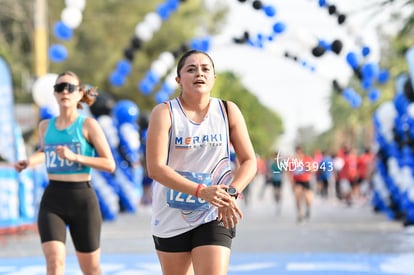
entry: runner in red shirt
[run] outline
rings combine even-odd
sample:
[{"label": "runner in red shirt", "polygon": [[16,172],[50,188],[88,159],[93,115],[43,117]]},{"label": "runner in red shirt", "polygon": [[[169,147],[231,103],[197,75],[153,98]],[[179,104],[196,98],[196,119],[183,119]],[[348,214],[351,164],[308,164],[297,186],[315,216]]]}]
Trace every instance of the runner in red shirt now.
[{"label": "runner in red shirt", "polygon": [[[293,158],[289,160],[289,169],[294,192],[295,196],[297,213],[297,218],[300,223],[304,218],[309,218],[313,201],[313,191],[310,182],[314,173],[318,167],[314,167],[315,161],[309,156],[304,154],[302,150],[301,146],[296,146],[295,150],[296,154]],[[303,214],[303,204],[305,204],[305,211]]]}]

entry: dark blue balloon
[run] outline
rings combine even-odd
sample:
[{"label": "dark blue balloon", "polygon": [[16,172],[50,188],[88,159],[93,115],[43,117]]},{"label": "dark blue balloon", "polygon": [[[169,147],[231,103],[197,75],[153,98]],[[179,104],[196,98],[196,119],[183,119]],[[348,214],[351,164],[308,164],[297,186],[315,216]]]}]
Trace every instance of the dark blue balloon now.
[{"label": "dark blue balloon", "polygon": [[73,30],[61,21],[59,21],[55,23],[53,30],[54,30],[54,34],[58,39],[63,40],[69,40],[72,38],[73,34]]},{"label": "dark blue balloon", "polygon": [[362,88],[365,90],[369,90],[372,86],[374,82],[372,78],[363,78],[361,84]]},{"label": "dark blue balloon", "polygon": [[361,54],[362,52],[362,56],[367,57],[370,53],[371,51],[369,47],[368,46],[364,46],[362,49]]},{"label": "dark blue balloon", "polygon": [[41,107],[39,111],[40,111],[40,120],[47,119],[54,117],[55,115],[51,109],[49,108],[51,107],[44,106],[42,107]]},{"label": "dark blue balloon", "polygon": [[318,43],[318,45],[327,50],[331,50],[331,45],[328,41],[321,39],[320,39]]},{"label": "dark blue balloon", "polygon": [[388,70],[384,69],[381,69],[379,73],[377,78],[377,82],[380,84],[386,84],[388,81],[390,77],[390,74]]},{"label": "dark blue balloon", "polygon": [[170,15],[170,11],[169,7],[165,4],[161,3],[163,4],[160,4],[157,8],[157,13],[160,17],[164,21],[168,19]]},{"label": "dark blue balloon", "polygon": [[151,94],[153,85],[151,85],[148,81],[144,80],[139,83],[138,88],[142,94],[147,96],[147,95]]},{"label": "dark blue balloon", "polygon": [[110,84],[116,87],[120,87],[124,85],[125,81],[125,76],[117,71],[115,71],[111,73],[109,77]]},{"label": "dark blue balloon", "polygon": [[346,60],[348,64],[349,64],[351,68],[355,69],[358,68],[359,63],[357,54],[353,52],[349,52],[346,56]]},{"label": "dark blue balloon", "polygon": [[286,29],[286,25],[282,22],[276,22],[273,26],[273,30],[274,32],[280,34],[278,33],[283,33]]},{"label": "dark blue balloon", "polygon": [[368,96],[369,100],[374,103],[375,102],[377,102],[380,97],[380,91],[376,88],[374,88],[369,91]]},{"label": "dark blue balloon", "polygon": [[120,101],[116,103],[114,107],[113,106],[112,114],[116,120],[118,125],[120,125],[124,123],[135,123],[137,120],[139,116],[139,109],[137,105],[133,101],[129,100],[120,100]]},{"label": "dark blue balloon", "polygon": [[327,5],[326,0],[319,0],[319,3],[318,3],[320,7],[325,7]]},{"label": "dark blue balloon", "polygon": [[276,9],[272,6],[268,5],[263,8],[265,13],[268,17],[274,17],[276,14]]},{"label": "dark blue balloon", "polygon": [[207,38],[202,39],[201,43],[200,47],[201,45],[201,51],[208,52],[210,50],[211,44],[211,38],[209,37],[205,37]]},{"label": "dark blue balloon", "polygon": [[174,11],[177,10],[177,9],[179,6],[180,1],[178,0],[167,0],[167,2],[165,3],[167,7],[170,11]]},{"label": "dark blue balloon", "polygon": [[48,53],[50,60],[57,63],[62,62],[68,57],[68,52],[65,46],[60,44],[55,44],[51,46],[50,47]]},{"label": "dark blue balloon", "polygon": [[116,70],[122,75],[126,76],[131,72],[132,68],[131,64],[128,60],[124,59],[122,60],[120,60],[117,64],[117,68]]},{"label": "dark blue balloon", "polygon": [[165,91],[161,90],[160,91],[156,93],[155,97],[155,101],[158,103],[162,103],[168,100],[169,98],[169,96]]},{"label": "dark blue balloon", "polygon": [[379,68],[378,64],[369,62],[362,65],[361,72],[363,77],[366,78],[372,79],[376,78],[379,72]]}]

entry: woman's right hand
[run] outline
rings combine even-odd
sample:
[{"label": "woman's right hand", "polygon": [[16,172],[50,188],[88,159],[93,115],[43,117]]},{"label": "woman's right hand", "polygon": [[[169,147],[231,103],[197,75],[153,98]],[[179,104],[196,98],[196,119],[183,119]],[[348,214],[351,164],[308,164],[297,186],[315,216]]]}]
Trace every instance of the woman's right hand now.
[{"label": "woman's right hand", "polygon": [[215,186],[210,186],[202,188],[199,193],[199,197],[204,200],[217,207],[222,207],[229,206],[232,198],[226,191],[227,186],[223,185],[213,185]]},{"label": "woman's right hand", "polygon": [[17,162],[17,164],[16,162],[14,166],[17,171],[20,172],[28,167],[29,164],[27,160],[21,160]]}]

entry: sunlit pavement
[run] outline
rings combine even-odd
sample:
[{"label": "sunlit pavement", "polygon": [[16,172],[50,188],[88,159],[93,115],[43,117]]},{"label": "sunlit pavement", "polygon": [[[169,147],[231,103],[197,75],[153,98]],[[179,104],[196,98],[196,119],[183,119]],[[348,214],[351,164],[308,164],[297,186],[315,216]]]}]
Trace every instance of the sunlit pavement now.
[{"label": "sunlit pavement", "polygon": [[[261,198],[260,194],[262,183],[259,179],[252,184],[248,204],[241,202],[245,216],[238,227],[237,237],[234,241],[229,269],[229,274],[253,274],[257,275],[278,274],[368,274],[414,274],[414,234],[410,232],[397,221],[391,221],[381,214],[374,213],[368,202],[359,202],[351,207],[347,207],[333,198],[324,201],[316,198],[310,221],[297,223],[290,187],[287,183],[284,189],[284,200],[280,214],[276,214],[276,208],[271,196],[271,191],[268,187]],[[141,208],[137,213],[120,215],[115,222],[104,222],[102,236],[102,267],[105,274],[123,275],[162,274],[154,250],[149,228],[150,216],[150,208]],[[33,231],[20,234],[0,237],[0,275],[36,275],[45,274],[45,268],[37,233]],[[65,275],[81,274],[77,265],[70,239],[68,239],[68,255]]]}]

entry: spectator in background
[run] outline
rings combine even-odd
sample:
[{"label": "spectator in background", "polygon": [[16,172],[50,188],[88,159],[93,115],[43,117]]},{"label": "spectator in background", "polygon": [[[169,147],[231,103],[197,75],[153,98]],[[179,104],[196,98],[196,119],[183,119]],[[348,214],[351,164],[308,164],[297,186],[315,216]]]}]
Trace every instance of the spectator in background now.
[{"label": "spectator in background", "polygon": [[316,170],[313,166],[314,162],[313,158],[305,154],[304,153],[301,146],[296,146],[295,150],[295,154],[292,159],[289,160],[289,170],[294,192],[296,204],[297,214],[297,219],[299,223],[304,219],[310,218],[312,203],[313,205],[313,191],[311,187],[311,180],[313,175]]},{"label": "spectator in background", "polygon": [[273,197],[276,204],[276,214],[280,214],[281,210],[281,206],[282,194],[281,192],[283,179],[283,171],[281,166],[278,161],[282,161],[284,160],[279,160],[280,156],[278,151],[276,151],[271,158],[269,158],[267,162],[266,183],[264,186],[268,185],[272,185]]},{"label": "spectator in background", "polygon": [[334,171],[333,160],[331,156],[323,150],[321,160],[317,163],[319,163],[317,173],[317,186],[318,194],[323,198],[328,198],[329,183],[332,181],[334,175]]},{"label": "spectator in background", "polygon": [[358,156],[357,162],[358,178],[358,182],[360,189],[360,195],[363,197],[369,196],[368,195],[371,188],[371,182],[370,184],[372,174],[374,169],[374,163],[375,155],[371,152],[370,148],[366,147],[363,153]]},{"label": "spectator in background", "polygon": [[339,173],[340,186],[341,194],[341,198],[345,200],[346,204],[350,206],[353,202],[353,199],[357,197],[359,194],[358,172],[357,167],[357,155],[354,148],[345,147],[343,158],[344,159],[344,163],[343,167]]}]

